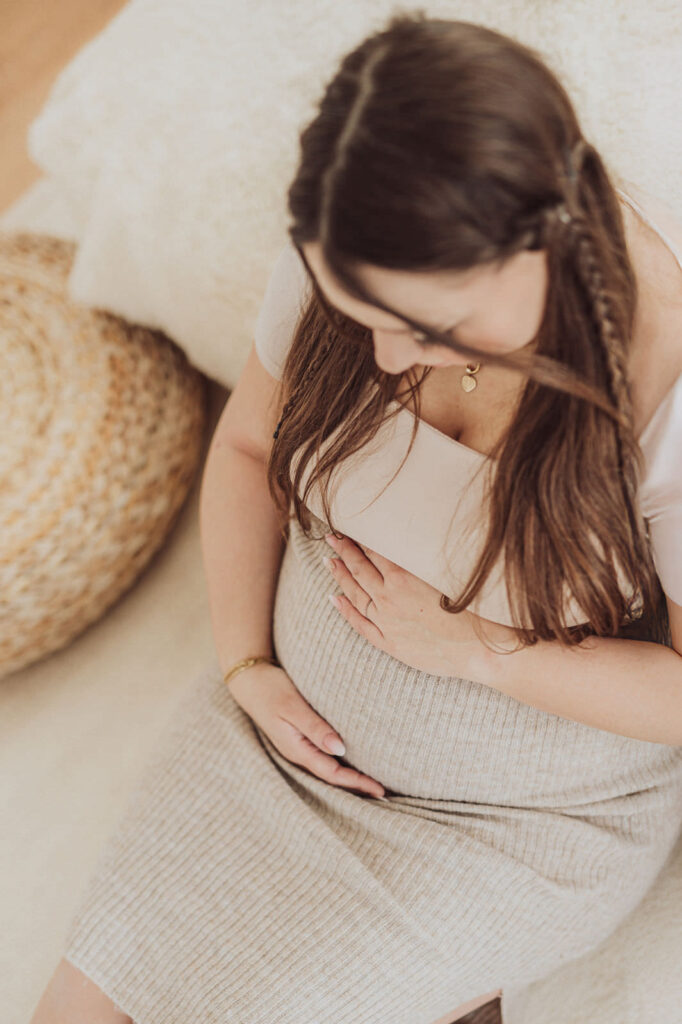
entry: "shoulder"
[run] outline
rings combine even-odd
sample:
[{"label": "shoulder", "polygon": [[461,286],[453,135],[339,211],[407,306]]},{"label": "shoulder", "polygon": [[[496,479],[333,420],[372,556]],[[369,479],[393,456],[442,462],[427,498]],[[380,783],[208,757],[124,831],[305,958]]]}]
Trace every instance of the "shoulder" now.
[{"label": "shoulder", "polygon": [[666,241],[661,236],[660,231],[682,252],[682,223],[668,207],[638,191],[637,196],[632,196],[634,189],[630,187],[624,190],[636,200],[656,227],[652,227],[625,200],[621,200],[627,245],[637,281],[638,297],[629,363],[629,372],[634,408],[635,434],[639,435],[669,391],[672,383],[682,374],[682,267]]},{"label": "shoulder", "polygon": [[280,249],[272,265],[254,327],[254,338],[256,350],[266,369],[277,379],[281,379],[284,363],[294,336],[296,326],[303,309],[308,301],[311,290],[306,269],[296,247],[288,240]]}]

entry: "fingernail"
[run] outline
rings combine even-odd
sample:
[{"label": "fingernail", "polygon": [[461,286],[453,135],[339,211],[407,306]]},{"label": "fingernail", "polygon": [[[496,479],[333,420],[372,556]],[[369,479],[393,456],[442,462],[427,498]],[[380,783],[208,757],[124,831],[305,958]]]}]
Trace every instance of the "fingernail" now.
[{"label": "fingernail", "polygon": [[345,747],[342,741],[341,741],[335,736],[325,739],[325,744],[330,751],[331,752],[336,755],[341,756],[345,754]]}]

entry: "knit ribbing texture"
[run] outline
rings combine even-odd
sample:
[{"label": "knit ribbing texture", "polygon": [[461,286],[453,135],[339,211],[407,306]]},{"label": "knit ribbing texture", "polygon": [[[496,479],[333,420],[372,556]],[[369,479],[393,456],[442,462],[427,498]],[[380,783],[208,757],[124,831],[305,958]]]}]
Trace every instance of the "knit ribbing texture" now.
[{"label": "knit ribbing texture", "polygon": [[501,987],[504,991],[519,990],[596,947],[643,898],[675,845],[682,822],[682,749],[623,737],[531,708],[470,679],[433,676],[404,664],[364,640],[325,598],[336,587],[323,563],[325,524],[314,516],[315,540],[292,521],[276,591],[273,625],[274,653],[306,699],[339,733],[347,746],[343,761],[378,779],[387,789],[383,801],[328,784],[287,760],[237,704],[222,679],[217,659],[191,682],[103,851],[69,931],[64,953],[139,1024],[431,1024],[466,1001]]}]

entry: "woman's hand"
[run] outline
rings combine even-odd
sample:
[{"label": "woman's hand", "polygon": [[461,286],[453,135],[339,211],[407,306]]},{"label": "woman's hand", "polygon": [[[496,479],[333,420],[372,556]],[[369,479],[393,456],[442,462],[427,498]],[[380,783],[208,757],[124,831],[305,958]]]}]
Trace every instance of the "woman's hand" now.
[{"label": "woman's hand", "polygon": [[341,613],[353,628],[375,646],[408,665],[435,675],[469,677],[475,658],[481,658],[483,645],[474,629],[475,620],[496,625],[466,610],[456,614],[447,612],[440,607],[440,591],[386,558],[346,537],[339,541],[330,533],[324,538],[339,556],[329,560],[334,570],[331,574],[343,592],[334,602]]},{"label": "woman's hand", "polygon": [[328,783],[382,798],[385,790],[377,781],[350,767],[341,764],[328,751],[327,741],[332,740],[343,746],[341,739],[325,720],[315,712],[282,668],[268,663],[259,663],[235,675],[227,685],[235,700],[267,736],[282,755]]}]

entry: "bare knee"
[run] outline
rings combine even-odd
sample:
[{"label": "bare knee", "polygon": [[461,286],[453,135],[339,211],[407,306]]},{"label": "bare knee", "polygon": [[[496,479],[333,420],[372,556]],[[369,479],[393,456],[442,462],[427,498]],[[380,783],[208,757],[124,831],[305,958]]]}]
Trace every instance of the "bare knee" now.
[{"label": "bare knee", "polygon": [[132,1019],[117,1007],[113,1001],[86,975],[65,958],[61,958],[44,992],[29,1024],[62,1024],[67,1021],[71,1024],[133,1024]]},{"label": "bare knee", "polygon": [[498,989],[483,996],[478,997],[453,1009],[444,1017],[440,1018],[432,1024],[454,1024],[468,1014],[491,1002],[502,995],[502,989]]}]

